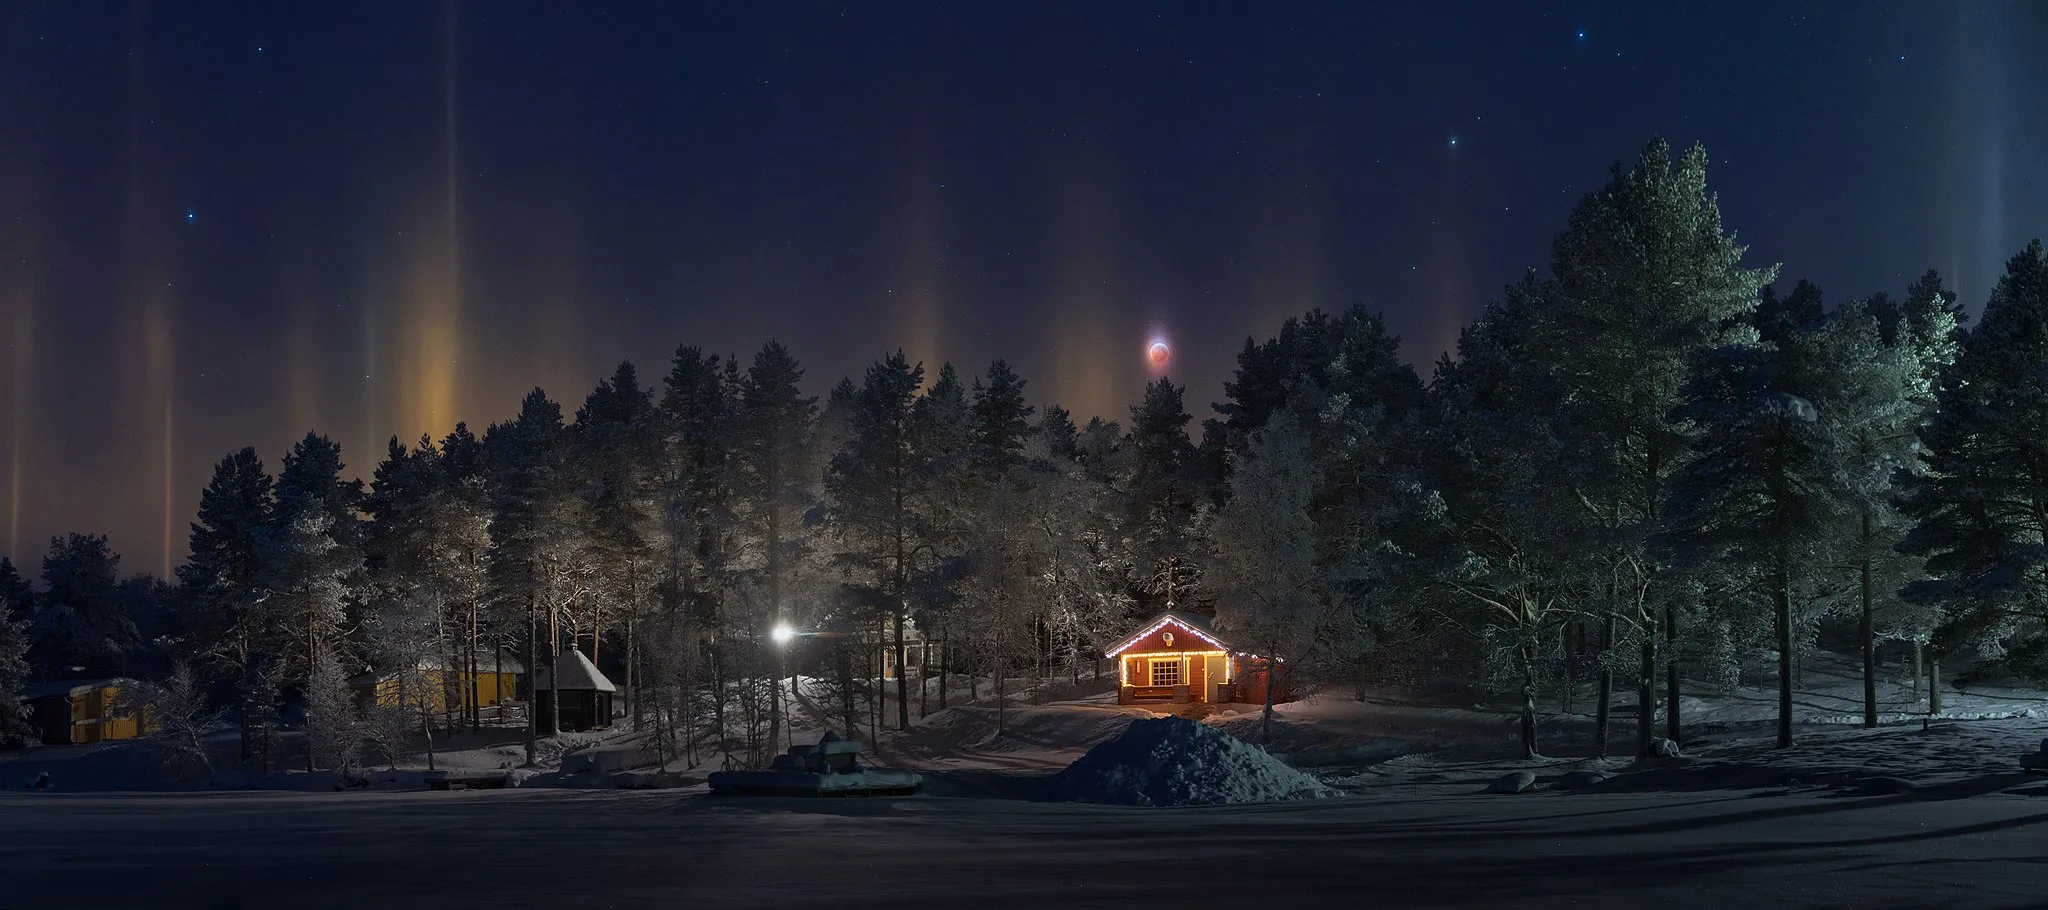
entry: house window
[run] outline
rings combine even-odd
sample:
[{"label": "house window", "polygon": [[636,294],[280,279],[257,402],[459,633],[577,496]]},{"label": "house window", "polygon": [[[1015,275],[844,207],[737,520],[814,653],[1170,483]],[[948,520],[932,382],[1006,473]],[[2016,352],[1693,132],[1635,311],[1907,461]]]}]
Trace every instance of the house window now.
[{"label": "house window", "polygon": [[1152,686],[1176,686],[1183,683],[1181,663],[1179,658],[1160,660],[1151,660],[1149,666]]}]

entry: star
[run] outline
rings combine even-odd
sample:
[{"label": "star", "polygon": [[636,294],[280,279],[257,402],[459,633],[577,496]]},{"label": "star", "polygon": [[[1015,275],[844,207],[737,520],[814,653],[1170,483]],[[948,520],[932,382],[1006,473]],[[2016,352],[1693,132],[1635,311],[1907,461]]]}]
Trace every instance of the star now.
[{"label": "star", "polygon": [[196,222],[196,210],[189,208],[185,214],[185,219],[188,224]]}]

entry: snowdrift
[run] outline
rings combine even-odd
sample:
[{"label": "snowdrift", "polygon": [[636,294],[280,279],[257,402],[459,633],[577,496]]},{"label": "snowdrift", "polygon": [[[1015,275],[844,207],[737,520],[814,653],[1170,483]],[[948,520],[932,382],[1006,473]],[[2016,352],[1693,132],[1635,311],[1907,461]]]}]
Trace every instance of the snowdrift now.
[{"label": "snowdrift", "polygon": [[1143,806],[1192,806],[1271,802],[1341,795],[1311,776],[1290,767],[1260,749],[1203,724],[1172,716],[1132,721],[1121,734],[1097,746],[1052,779],[1048,792],[1053,798],[1068,801]]}]

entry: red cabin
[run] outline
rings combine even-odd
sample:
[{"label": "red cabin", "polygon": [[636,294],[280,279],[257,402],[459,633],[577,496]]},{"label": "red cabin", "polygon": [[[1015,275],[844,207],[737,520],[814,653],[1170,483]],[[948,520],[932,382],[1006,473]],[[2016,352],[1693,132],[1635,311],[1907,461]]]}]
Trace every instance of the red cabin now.
[{"label": "red cabin", "polygon": [[[1267,659],[1237,651],[1212,629],[1206,616],[1182,611],[1169,611],[1158,616],[1133,635],[1108,650],[1105,656],[1117,660],[1119,677],[1118,703],[1123,705],[1178,704],[1264,703],[1272,677]],[[1275,704],[1292,700],[1283,680],[1273,694]]]}]

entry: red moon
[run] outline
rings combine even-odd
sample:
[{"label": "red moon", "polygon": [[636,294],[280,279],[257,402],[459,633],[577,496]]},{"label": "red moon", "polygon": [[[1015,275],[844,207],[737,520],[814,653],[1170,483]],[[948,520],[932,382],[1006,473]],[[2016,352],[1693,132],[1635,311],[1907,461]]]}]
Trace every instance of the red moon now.
[{"label": "red moon", "polygon": [[1147,356],[1150,363],[1154,368],[1166,366],[1170,358],[1170,349],[1164,341],[1155,341],[1148,349]]}]

